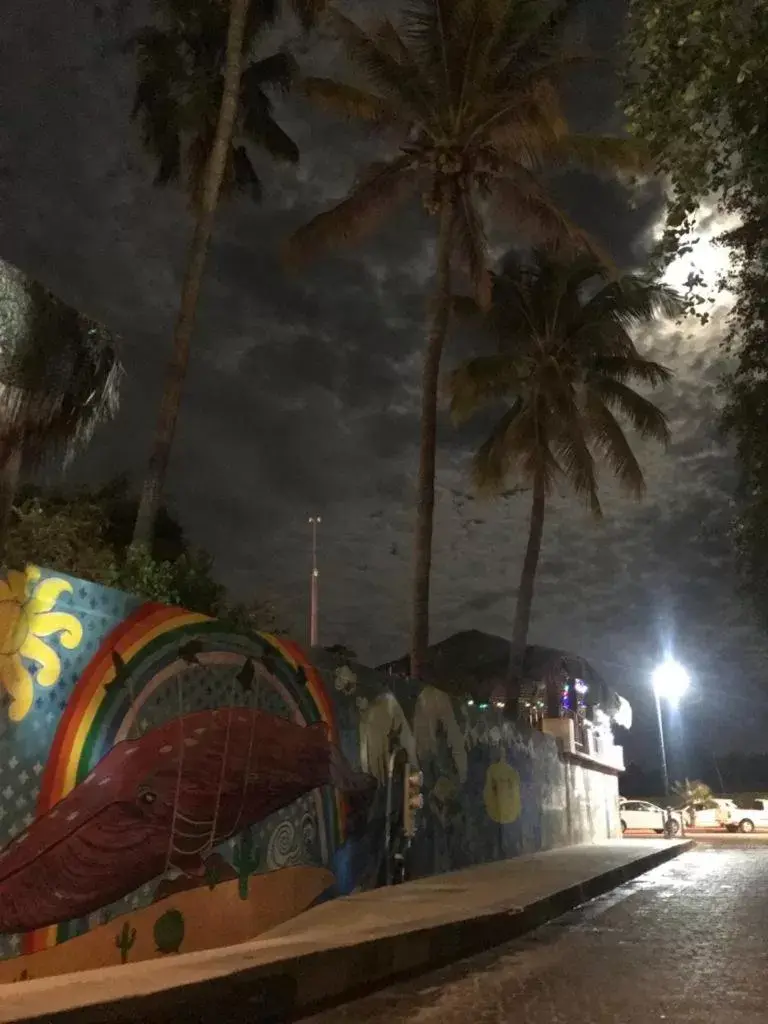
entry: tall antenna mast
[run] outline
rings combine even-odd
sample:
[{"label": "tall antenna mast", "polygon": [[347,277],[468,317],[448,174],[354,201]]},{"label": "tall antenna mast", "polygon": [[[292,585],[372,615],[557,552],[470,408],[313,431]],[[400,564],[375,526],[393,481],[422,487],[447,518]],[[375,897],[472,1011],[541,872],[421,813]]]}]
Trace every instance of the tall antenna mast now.
[{"label": "tall antenna mast", "polygon": [[319,574],[317,563],[317,527],[322,521],[321,516],[310,516],[309,521],[312,532],[312,561],[310,591],[310,610],[309,639],[310,647],[315,647],[319,644],[318,633]]}]

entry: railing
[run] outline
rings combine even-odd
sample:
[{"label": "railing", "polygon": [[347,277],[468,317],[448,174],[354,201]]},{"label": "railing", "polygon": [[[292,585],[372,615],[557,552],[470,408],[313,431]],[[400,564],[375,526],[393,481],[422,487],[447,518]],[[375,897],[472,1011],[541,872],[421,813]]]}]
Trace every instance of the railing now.
[{"label": "railing", "polygon": [[620,771],[624,770],[623,748],[615,744],[609,729],[598,728],[591,722],[567,712],[559,718],[545,718],[542,723],[542,731],[553,736],[567,753],[576,754]]}]

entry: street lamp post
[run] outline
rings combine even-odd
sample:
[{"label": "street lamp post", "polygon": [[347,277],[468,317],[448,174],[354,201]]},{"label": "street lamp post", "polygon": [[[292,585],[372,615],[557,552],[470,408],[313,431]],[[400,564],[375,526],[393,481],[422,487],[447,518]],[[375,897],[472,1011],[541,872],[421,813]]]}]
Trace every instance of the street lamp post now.
[{"label": "street lamp post", "polygon": [[322,521],[321,516],[311,516],[308,521],[312,530],[312,560],[310,594],[310,635],[309,639],[310,647],[318,646],[318,629],[319,573],[317,565],[317,527]]},{"label": "street lamp post", "polygon": [[690,678],[685,668],[677,662],[668,658],[653,671],[652,682],[656,708],[665,795],[669,796],[670,789],[661,703],[662,699],[666,700],[670,707],[676,708],[690,685]]}]

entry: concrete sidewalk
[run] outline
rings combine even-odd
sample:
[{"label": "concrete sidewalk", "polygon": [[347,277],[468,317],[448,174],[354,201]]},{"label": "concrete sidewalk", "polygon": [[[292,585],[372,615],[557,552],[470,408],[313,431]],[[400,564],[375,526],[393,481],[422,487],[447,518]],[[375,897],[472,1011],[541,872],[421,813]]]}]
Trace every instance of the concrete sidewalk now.
[{"label": "concrete sidewalk", "polygon": [[244,1021],[282,1024],[410,974],[421,972],[510,940],[686,851],[693,843],[659,840],[622,840],[522,857],[325,903],[253,941],[237,946],[0,987],[0,1021],[81,1024],[140,1021],[144,1024],[227,1024]]}]

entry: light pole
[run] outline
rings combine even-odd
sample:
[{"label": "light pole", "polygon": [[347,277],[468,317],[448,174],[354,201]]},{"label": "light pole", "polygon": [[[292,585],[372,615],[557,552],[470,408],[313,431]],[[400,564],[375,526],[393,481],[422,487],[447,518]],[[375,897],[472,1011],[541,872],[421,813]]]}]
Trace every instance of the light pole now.
[{"label": "light pole", "polygon": [[652,683],[656,708],[665,793],[668,797],[670,790],[661,705],[662,699],[666,700],[670,707],[676,708],[690,685],[690,677],[685,668],[676,661],[669,658],[656,667],[652,675]]},{"label": "light pole", "polygon": [[308,521],[312,530],[312,561],[310,591],[310,622],[309,639],[310,647],[318,646],[318,606],[319,572],[317,566],[317,527],[322,521],[321,516],[311,516]]}]

